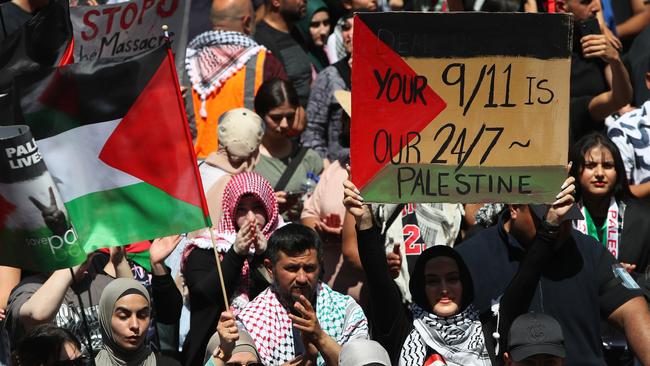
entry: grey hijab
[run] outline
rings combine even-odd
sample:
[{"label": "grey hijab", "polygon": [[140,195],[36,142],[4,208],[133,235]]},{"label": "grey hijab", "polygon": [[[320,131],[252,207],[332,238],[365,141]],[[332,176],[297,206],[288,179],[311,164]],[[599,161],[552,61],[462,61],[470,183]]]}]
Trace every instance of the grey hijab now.
[{"label": "grey hijab", "polygon": [[[252,354],[256,357],[258,363],[260,362],[260,358],[254,342],[252,338],[246,330],[242,329],[241,324],[238,324],[238,329],[239,339],[235,342],[235,346],[230,354],[235,354],[241,352],[248,352]],[[204,358],[204,364],[206,364],[209,359],[220,344],[220,340],[218,332],[215,332],[211,337],[206,348],[206,352]]]},{"label": "grey hijab", "polygon": [[365,339],[356,339],[346,343],[342,346],[339,358],[339,366],[350,366],[379,365],[390,366],[391,362],[387,352],[378,342]]},{"label": "grey hijab", "polygon": [[96,366],[156,366],[156,357],[145,342],[135,351],[126,352],[117,345],[111,326],[111,321],[115,304],[120,298],[127,294],[139,294],[146,298],[147,302],[151,304],[150,296],[145,287],[135,280],[126,278],[119,278],[114,280],[106,286],[102,293],[99,303],[99,319],[103,342],[102,348],[95,359]]}]

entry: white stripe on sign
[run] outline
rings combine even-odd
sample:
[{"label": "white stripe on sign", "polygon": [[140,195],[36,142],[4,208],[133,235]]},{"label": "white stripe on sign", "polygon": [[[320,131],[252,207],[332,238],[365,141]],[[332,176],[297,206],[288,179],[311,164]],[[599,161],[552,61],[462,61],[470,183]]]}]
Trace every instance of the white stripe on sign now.
[{"label": "white stripe on sign", "polygon": [[37,144],[48,168],[65,202],[67,202],[90,193],[108,190],[142,182],[142,180],[110,166],[99,160],[99,155],[107,140],[122,120],[122,119],[82,126],[42,140],[38,140]]}]

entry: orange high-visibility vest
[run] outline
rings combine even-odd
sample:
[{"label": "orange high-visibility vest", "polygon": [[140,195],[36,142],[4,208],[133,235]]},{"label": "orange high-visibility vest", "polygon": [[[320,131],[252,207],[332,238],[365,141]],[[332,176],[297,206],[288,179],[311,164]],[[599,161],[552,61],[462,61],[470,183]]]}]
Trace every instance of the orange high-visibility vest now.
[{"label": "orange high-visibility vest", "polygon": [[192,95],[197,133],[195,145],[195,151],[198,158],[204,158],[212,152],[216,151],[218,146],[218,136],[217,127],[220,116],[231,109],[244,107],[254,111],[253,103],[255,95],[263,81],[264,64],[267,50],[261,49],[256,55],[251,57],[243,68],[239,70],[220,87],[207,96],[205,106],[207,117],[202,117],[200,111],[202,104],[200,95],[192,87]]}]

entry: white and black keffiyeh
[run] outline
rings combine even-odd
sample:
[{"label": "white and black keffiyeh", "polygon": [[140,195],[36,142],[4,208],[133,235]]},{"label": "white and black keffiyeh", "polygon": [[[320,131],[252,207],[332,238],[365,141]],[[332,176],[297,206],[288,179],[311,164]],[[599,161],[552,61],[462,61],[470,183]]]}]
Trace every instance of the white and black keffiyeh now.
[{"label": "white and black keffiyeh", "polygon": [[440,317],[423,309],[414,303],[411,307],[414,319],[414,328],[408,336],[402,348],[399,362],[399,366],[420,366],[424,363],[427,351],[427,346],[437,352],[444,358],[448,365],[467,366],[489,366],[491,362],[486,348],[478,311],[471,305],[460,313],[450,317]]},{"label": "white and black keffiyeh", "polygon": [[238,71],[244,67],[247,61],[261,50],[267,50],[262,46],[258,44],[250,37],[240,32],[215,30],[205,32],[199,35],[190,42],[187,49],[185,62],[187,72],[193,88],[201,97],[202,103],[200,112],[203,117],[207,116],[205,109],[205,101],[208,95],[221,86]]}]

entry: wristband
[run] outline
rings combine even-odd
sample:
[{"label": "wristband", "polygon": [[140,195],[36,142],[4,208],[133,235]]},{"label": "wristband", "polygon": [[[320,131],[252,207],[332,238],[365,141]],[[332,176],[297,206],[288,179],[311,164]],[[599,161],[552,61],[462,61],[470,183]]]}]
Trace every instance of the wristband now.
[{"label": "wristband", "polygon": [[544,233],[545,233],[549,235],[555,236],[559,235],[560,225],[556,225],[548,223],[545,219],[540,227]]}]

